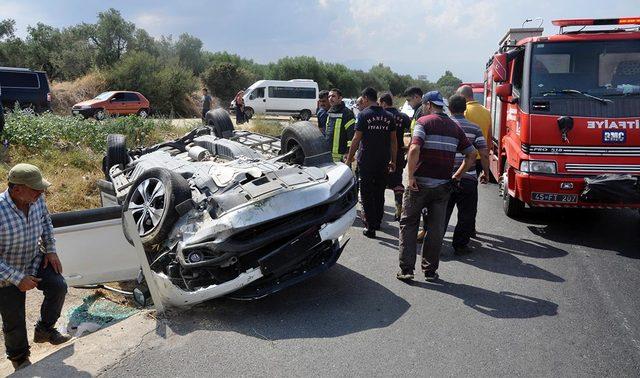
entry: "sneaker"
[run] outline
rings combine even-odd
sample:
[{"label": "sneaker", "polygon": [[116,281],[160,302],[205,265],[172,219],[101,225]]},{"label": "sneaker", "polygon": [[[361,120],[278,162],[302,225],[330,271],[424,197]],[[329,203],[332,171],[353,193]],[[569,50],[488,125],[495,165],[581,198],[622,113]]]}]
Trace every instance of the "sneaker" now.
[{"label": "sneaker", "polygon": [[420,230],[417,235],[417,241],[418,243],[422,243],[423,242],[426,235],[426,230],[422,229],[424,230]]},{"label": "sneaker", "polygon": [[364,228],[362,234],[368,238],[374,238],[376,237],[376,233],[374,229],[370,228]]},{"label": "sneaker", "polygon": [[402,270],[397,273],[396,277],[398,280],[405,281],[405,282],[410,281],[414,279],[414,275],[412,271],[406,270]]},{"label": "sneaker", "polygon": [[439,276],[437,272],[433,271],[428,271],[426,272],[425,273],[425,277],[426,281],[433,282],[438,280]]},{"label": "sneaker", "polygon": [[43,343],[48,342],[53,345],[58,345],[66,342],[70,340],[71,336],[62,334],[55,328],[48,329],[44,329],[36,326],[34,334],[34,343]]},{"label": "sneaker", "polygon": [[25,357],[22,359],[14,361],[12,360],[11,362],[14,369],[16,371],[20,370],[26,367],[31,365],[31,362],[29,358],[27,357]]},{"label": "sneaker", "polygon": [[463,246],[461,247],[454,247],[454,255],[457,256],[462,256],[467,255],[473,252],[473,250],[467,246]]}]

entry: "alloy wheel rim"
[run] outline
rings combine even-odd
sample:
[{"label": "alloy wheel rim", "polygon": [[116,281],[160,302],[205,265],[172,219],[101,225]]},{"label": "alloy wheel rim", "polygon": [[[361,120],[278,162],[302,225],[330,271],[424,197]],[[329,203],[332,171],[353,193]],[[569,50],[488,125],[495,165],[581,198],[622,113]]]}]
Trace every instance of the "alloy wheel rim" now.
[{"label": "alloy wheel rim", "polygon": [[140,183],[135,189],[130,201],[128,208],[132,213],[134,219],[140,236],[145,236],[154,231],[161,221],[165,211],[165,187],[161,181],[155,178],[149,178]]}]

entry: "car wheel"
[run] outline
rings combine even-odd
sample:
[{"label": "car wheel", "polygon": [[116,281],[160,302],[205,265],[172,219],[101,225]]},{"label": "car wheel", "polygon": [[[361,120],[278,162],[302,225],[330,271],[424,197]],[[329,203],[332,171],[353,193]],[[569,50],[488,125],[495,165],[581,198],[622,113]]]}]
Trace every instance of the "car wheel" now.
[{"label": "car wheel", "polygon": [[284,154],[291,153],[291,156],[285,160],[292,164],[296,164],[308,166],[320,166],[333,162],[331,152],[327,147],[323,134],[318,127],[307,121],[302,121],[286,126],[283,130],[281,138],[281,149],[280,154]]},{"label": "car wheel", "polygon": [[149,115],[149,113],[147,109],[140,109],[137,113],[138,116],[142,118],[147,118]]},{"label": "car wheel", "polygon": [[102,109],[98,109],[94,114],[95,119],[98,120],[104,120],[106,117],[106,112]]},{"label": "car wheel", "polygon": [[128,151],[126,147],[126,139],[124,135],[118,134],[109,134],[107,137],[107,152],[103,160],[103,170],[106,179],[110,181],[109,172],[110,168],[116,165],[121,165],[123,166],[127,164],[129,160]]},{"label": "car wheel", "polygon": [[223,108],[219,108],[208,112],[205,116],[206,124],[213,128],[214,136],[221,138],[229,138],[233,136],[234,126],[232,121],[228,113]]},{"label": "car wheel", "polygon": [[301,111],[299,117],[301,121],[308,121],[311,117],[311,111],[306,109]]},{"label": "car wheel", "polygon": [[246,120],[250,120],[254,115],[254,110],[251,108],[249,107],[244,109],[245,118]]},{"label": "car wheel", "polygon": [[503,208],[504,212],[507,216],[511,218],[515,218],[521,216],[523,212],[525,207],[523,202],[516,198],[510,195],[508,191],[508,172],[509,166],[506,166],[500,182],[500,191],[503,198]]},{"label": "car wheel", "polygon": [[[187,180],[176,173],[164,168],[154,168],[145,172],[134,181],[124,203],[123,212],[131,211],[140,237],[144,246],[149,247],[164,241],[172,229],[174,224],[179,217],[176,207],[191,198],[191,191]],[[125,227],[124,232],[127,239],[131,243],[131,239]]]}]

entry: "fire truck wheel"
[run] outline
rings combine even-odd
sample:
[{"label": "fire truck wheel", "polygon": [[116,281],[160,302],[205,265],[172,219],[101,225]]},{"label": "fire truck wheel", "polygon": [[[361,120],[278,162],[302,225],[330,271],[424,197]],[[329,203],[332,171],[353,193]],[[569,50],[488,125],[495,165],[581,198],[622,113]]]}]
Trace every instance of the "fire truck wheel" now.
[{"label": "fire truck wheel", "polygon": [[518,199],[510,195],[508,191],[508,174],[507,174],[509,167],[507,166],[502,176],[500,186],[501,191],[503,198],[503,208],[504,212],[507,216],[511,218],[515,218],[521,216],[524,210],[524,203]]}]

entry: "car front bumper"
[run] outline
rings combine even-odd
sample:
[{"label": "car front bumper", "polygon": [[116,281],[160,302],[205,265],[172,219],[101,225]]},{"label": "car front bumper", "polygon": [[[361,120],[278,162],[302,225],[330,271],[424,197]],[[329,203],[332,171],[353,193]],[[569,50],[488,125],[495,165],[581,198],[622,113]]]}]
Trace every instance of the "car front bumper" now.
[{"label": "car front bumper", "polygon": [[[234,279],[220,284],[203,287],[193,291],[186,291],[175,285],[171,281],[165,274],[153,272],[153,279],[159,288],[159,295],[162,301],[166,305],[177,307],[194,305],[215,298],[227,295],[245,288],[236,297],[244,299],[255,299],[276,292],[328,269],[336,263],[346,243],[340,245],[343,236],[353,223],[356,217],[356,207],[354,206],[339,218],[316,229],[320,240],[315,246],[298,252],[305,255],[303,261],[297,261],[290,266],[286,265],[279,267],[288,271],[275,274],[266,270],[267,265],[261,262],[260,266],[246,270],[240,274]],[[306,269],[298,269],[308,260],[314,257],[314,248],[323,253],[327,256],[316,265]],[[290,249],[286,249],[287,257],[295,257]],[[306,236],[303,232],[299,238],[293,240],[290,244],[302,239]]]},{"label": "car front bumper", "polygon": [[72,109],[71,112],[72,115],[76,116],[80,115],[86,118],[89,118],[94,116],[97,110],[98,109],[93,108],[90,108],[86,109]]},{"label": "car front bumper", "polygon": [[575,208],[640,208],[640,202],[636,202],[620,201],[613,198],[610,200],[603,198],[597,201],[587,201],[582,195],[586,187],[585,176],[529,174],[524,172],[516,171],[514,177],[516,184],[516,193],[510,190],[510,194],[533,207],[552,207]]}]

